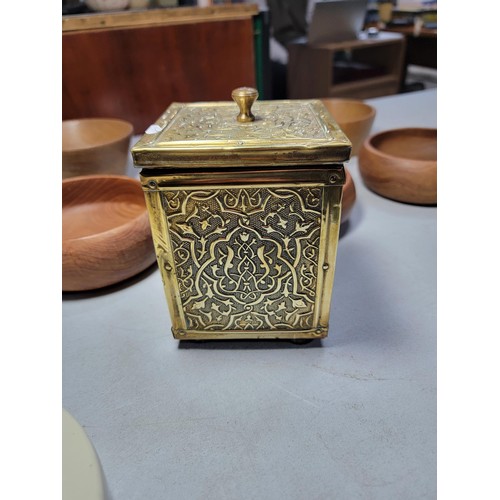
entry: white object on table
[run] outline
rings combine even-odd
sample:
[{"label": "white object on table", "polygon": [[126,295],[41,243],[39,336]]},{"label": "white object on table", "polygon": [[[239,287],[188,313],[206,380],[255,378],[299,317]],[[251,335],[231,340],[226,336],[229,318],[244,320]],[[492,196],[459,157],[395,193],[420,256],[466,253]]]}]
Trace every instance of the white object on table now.
[{"label": "white object on table", "polygon": [[105,483],[98,457],[93,447],[84,430],[71,414],[63,408],[62,413],[62,500],[105,500]]}]

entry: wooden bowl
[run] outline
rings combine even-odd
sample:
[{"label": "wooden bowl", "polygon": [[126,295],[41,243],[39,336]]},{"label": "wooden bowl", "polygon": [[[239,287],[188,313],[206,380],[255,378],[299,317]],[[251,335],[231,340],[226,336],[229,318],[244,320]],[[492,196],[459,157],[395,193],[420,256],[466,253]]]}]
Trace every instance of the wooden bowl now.
[{"label": "wooden bowl", "polygon": [[83,118],[85,119],[66,120],[62,122],[62,174],[63,178],[86,175],[103,174],[110,174],[125,175],[127,166],[130,143],[133,132],[133,125],[127,121],[111,118]]},{"label": "wooden bowl", "polygon": [[350,173],[346,167],[344,167],[346,179],[346,181],[343,187],[343,191],[341,207],[342,207],[341,214],[341,223],[345,222],[349,217],[351,211],[356,199],[356,192],[354,183],[352,177]]},{"label": "wooden bowl", "polygon": [[359,155],[359,169],[364,182],[368,188],[383,196],[394,200],[408,203],[429,205],[437,203],[437,130],[430,128],[403,128],[385,131],[369,137],[364,143]]},{"label": "wooden bowl", "polygon": [[352,151],[351,156],[358,155],[360,148],[365,140],[369,135],[375,119],[376,113],[375,108],[359,100],[344,99],[338,98],[326,98],[321,100],[339,126],[352,143]]},{"label": "wooden bowl", "polygon": [[62,291],[82,291],[96,289],[117,283],[133,276],[155,263],[155,252],[143,192],[139,181],[125,176],[115,176],[97,175],[71,178],[62,181]]}]

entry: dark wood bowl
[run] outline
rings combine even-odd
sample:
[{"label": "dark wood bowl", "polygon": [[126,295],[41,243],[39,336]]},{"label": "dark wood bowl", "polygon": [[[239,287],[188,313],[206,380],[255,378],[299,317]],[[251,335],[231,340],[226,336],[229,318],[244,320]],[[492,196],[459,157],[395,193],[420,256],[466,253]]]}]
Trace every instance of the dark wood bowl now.
[{"label": "dark wood bowl", "polygon": [[124,176],[113,176],[97,175],[70,178],[62,181],[62,291],[79,291],[92,290],[114,284],[131,277],[144,270],[155,262],[155,254],[144,196],[139,180]]},{"label": "dark wood bowl", "polygon": [[437,130],[432,128],[402,128],[382,132],[369,137],[364,143],[361,149],[358,160],[360,173],[366,186],[373,191],[382,196],[398,201],[415,204],[432,205],[437,204]]}]

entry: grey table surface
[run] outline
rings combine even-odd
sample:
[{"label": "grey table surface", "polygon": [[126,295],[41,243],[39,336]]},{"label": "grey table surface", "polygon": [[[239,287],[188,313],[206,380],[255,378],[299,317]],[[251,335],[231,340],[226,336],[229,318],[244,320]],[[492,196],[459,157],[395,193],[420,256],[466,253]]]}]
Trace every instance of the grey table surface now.
[{"label": "grey table surface", "polygon": [[[125,283],[96,293],[62,295],[62,343],[63,405],[84,427],[100,458],[110,499],[261,499],[435,499],[436,495],[436,207],[413,206],[385,199],[365,189],[354,157],[347,164],[357,188],[357,201],[339,241],[329,336],[305,345],[274,341],[179,342],[171,337],[169,315],[159,272],[155,266]],[[404,126],[436,126],[436,89],[368,100],[378,111],[371,133]]]}]

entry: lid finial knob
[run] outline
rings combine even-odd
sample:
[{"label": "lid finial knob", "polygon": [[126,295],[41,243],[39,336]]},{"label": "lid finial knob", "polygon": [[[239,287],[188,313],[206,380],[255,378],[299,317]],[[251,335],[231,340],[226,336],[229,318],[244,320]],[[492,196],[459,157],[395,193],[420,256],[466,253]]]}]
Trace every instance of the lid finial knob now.
[{"label": "lid finial knob", "polygon": [[253,104],[259,95],[257,90],[253,88],[249,87],[241,87],[232,91],[232,97],[234,101],[238,104],[240,111],[239,115],[237,117],[237,121],[242,123],[246,123],[251,122],[255,120],[255,116],[251,112],[251,108]]}]

